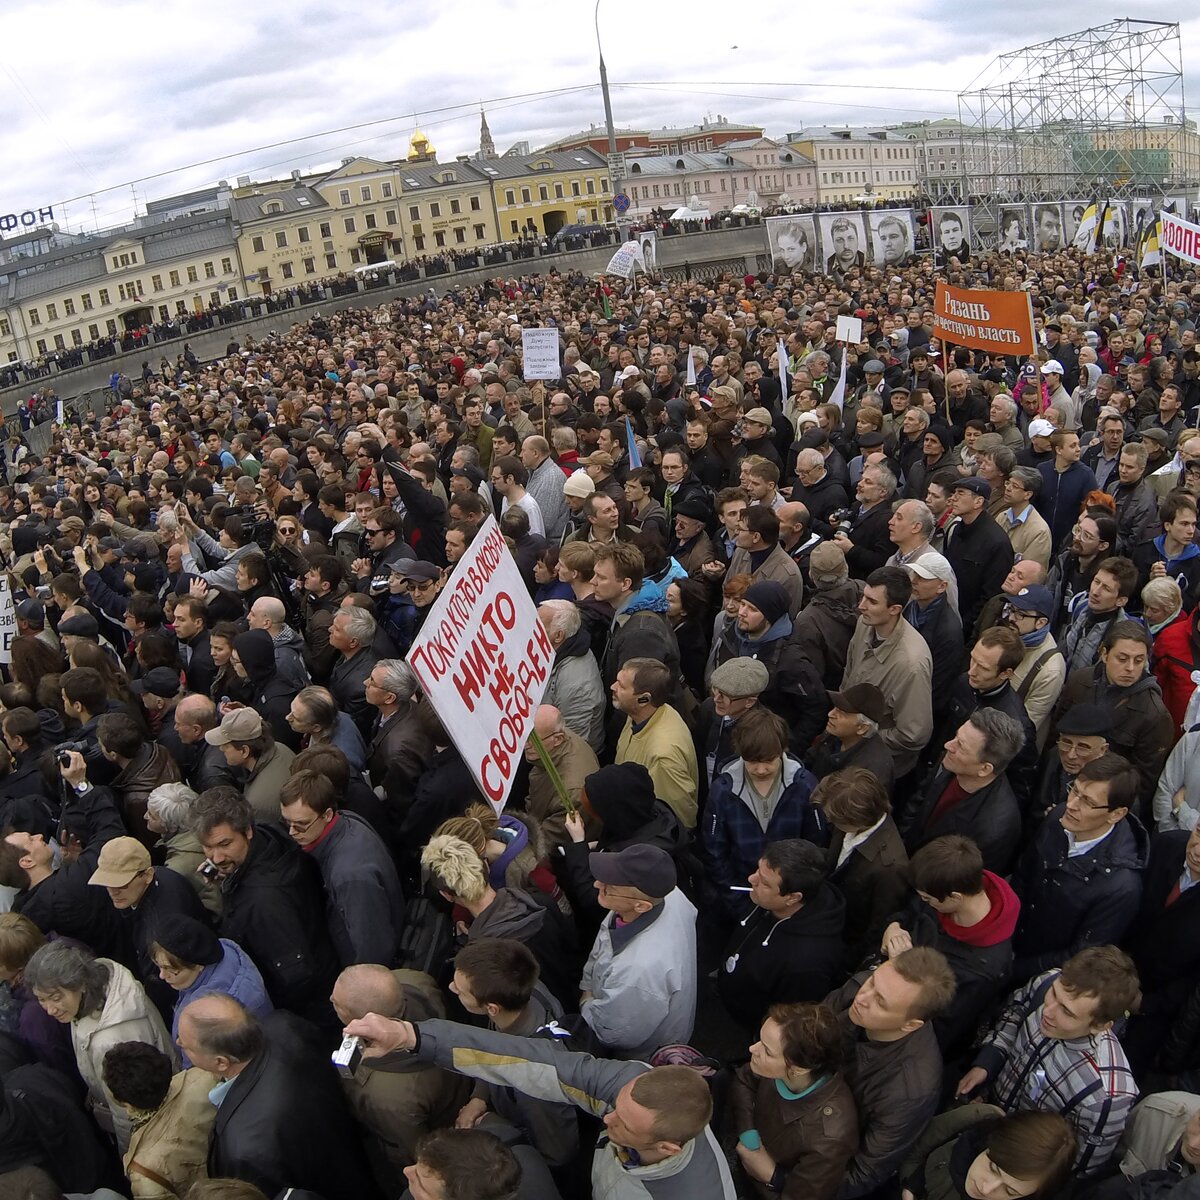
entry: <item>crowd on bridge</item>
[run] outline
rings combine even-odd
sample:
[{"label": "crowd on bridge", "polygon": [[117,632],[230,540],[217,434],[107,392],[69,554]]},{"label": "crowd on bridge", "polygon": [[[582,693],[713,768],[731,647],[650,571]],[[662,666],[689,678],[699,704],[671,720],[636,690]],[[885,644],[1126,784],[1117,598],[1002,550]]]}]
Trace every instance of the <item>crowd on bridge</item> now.
[{"label": "crowd on bridge", "polygon": [[[1029,292],[1042,348],[1024,360],[942,345],[933,330],[934,261],[825,274],[623,281],[526,272],[315,318],[202,359],[163,360],[115,387],[106,416],[57,428],[44,455],[12,433],[4,444],[0,542],[15,621],[0,702],[0,1192],[17,1196],[506,1200],[1067,1196],[1188,1200],[1200,1185],[1200,627],[1200,351],[1200,281],[1140,273],[1126,260],[1068,250],[951,260],[950,282]],[[495,519],[555,653],[525,760],[502,812],[489,805],[405,658],[456,565]],[[521,330],[559,329],[561,378],[525,379]],[[838,342],[838,316],[862,321],[861,342]]]}]

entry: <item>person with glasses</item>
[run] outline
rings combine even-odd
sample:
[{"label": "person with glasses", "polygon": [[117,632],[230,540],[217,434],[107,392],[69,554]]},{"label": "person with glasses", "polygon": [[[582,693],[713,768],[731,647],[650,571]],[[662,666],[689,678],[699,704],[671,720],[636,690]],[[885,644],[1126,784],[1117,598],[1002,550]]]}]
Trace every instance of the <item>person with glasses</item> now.
[{"label": "person with glasses", "polygon": [[350,564],[349,573],[354,579],[354,590],[375,595],[382,593],[386,589],[391,566],[402,561],[416,559],[415,551],[402,537],[403,519],[389,507],[380,507],[372,512],[363,524],[363,554]]},{"label": "person with glasses", "polygon": [[1137,913],[1142,891],[1142,877],[1149,851],[1149,837],[1134,812],[1139,797],[1139,773],[1120,755],[1109,752],[1083,766],[1068,786],[1066,801],[1050,812],[1020,856],[1010,881],[1023,902],[1014,937],[1013,983],[1017,986],[1055,967],[1087,947],[1119,944]]}]

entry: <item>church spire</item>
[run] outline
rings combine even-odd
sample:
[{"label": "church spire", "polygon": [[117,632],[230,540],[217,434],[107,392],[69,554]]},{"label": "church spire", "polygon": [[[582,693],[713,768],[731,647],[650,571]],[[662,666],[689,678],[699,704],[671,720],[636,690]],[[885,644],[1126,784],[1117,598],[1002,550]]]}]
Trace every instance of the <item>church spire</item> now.
[{"label": "church spire", "polygon": [[485,159],[491,159],[496,157],[495,145],[487,123],[486,115],[481,104],[480,158]]}]

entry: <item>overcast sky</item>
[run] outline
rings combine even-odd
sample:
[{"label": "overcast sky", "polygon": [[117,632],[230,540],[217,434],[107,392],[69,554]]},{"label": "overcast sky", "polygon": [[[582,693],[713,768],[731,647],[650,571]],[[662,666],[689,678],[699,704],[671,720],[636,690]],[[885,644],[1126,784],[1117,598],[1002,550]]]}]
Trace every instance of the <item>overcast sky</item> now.
[{"label": "overcast sky", "polygon": [[[592,4],[582,0],[552,6],[535,0],[385,5],[352,0],[336,3],[212,0],[194,6],[138,0],[60,0],[49,8],[32,0],[6,0],[4,18],[7,53],[0,65],[6,160],[0,214],[54,204],[57,220],[73,229],[110,226],[133,218],[134,205],[246,174],[260,179],[325,165],[356,154],[392,159],[403,155],[416,122],[445,160],[478,150],[481,98],[499,152],[521,139],[534,146],[603,121]],[[684,125],[721,114],[733,121],[762,124],[771,137],[825,123],[867,124],[958,115],[957,93],[985,75],[995,55],[1101,23],[1112,15],[1083,0],[1017,0],[985,6],[953,0],[906,0],[901,4],[762,6],[633,5],[601,0],[600,23],[617,127]],[[1200,17],[1182,25],[1184,70],[1194,95],[1200,69]],[[1151,20],[1163,14],[1158,4],[1127,0],[1125,15]]]}]

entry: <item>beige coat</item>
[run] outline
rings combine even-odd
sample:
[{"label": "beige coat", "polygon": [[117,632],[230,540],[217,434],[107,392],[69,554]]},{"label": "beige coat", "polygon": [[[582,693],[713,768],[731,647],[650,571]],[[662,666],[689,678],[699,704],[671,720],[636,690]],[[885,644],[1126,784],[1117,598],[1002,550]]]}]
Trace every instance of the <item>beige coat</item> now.
[{"label": "beige coat", "polygon": [[134,1200],[166,1200],[171,1197],[182,1197],[194,1181],[207,1179],[208,1143],[216,1112],[208,1094],[218,1081],[211,1073],[193,1067],[174,1075],[164,1104],[141,1123],[135,1125],[124,1160],[124,1168],[131,1185]]}]

